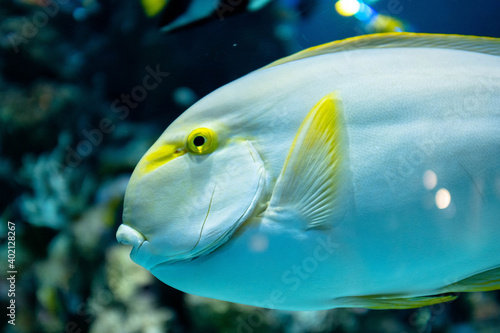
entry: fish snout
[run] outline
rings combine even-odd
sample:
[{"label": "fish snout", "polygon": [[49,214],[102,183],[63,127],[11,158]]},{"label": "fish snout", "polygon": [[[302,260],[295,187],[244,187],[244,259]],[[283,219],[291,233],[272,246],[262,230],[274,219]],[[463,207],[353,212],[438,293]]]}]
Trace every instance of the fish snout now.
[{"label": "fish snout", "polygon": [[142,234],[138,231],[124,224],[121,224],[118,229],[116,235],[116,237],[118,242],[126,245],[131,245],[135,248],[139,248],[146,239],[143,234]]}]

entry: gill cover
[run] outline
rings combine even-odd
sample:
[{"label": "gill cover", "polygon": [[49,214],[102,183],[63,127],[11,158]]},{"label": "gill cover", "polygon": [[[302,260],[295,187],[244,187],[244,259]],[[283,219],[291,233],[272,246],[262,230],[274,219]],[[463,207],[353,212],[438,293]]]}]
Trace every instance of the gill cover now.
[{"label": "gill cover", "polygon": [[[212,251],[226,241],[239,225],[250,216],[263,190],[264,172],[263,163],[259,155],[250,142],[242,139],[228,139],[227,135],[220,135],[210,127],[201,127],[188,131],[173,128],[167,129],[141,160],[134,171],[127,189],[124,206],[124,224],[145,237],[140,246],[134,248],[131,255],[133,260],[147,268],[168,261],[187,260]],[[126,229],[130,235],[130,229]]]}]

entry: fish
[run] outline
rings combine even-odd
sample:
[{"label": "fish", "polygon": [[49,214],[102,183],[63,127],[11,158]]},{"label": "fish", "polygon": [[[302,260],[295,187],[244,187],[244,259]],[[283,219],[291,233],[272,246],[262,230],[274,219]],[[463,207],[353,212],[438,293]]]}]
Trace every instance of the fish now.
[{"label": "fish", "polygon": [[145,13],[149,17],[153,17],[159,15],[159,20],[158,24],[163,32],[167,32],[202,23],[208,20],[216,18],[222,20],[229,16],[247,11],[258,11],[270,2],[270,0],[235,0],[231,1],[225,0],[212,1],[200,0],[141,0],[141,4]]},{"label": "fish", "polygon": [[[141,0],[141,4],[146,16],[151,17],[159,16],[158,24],[162,32],[172,32],[203,24],[212,21],[223,21],[228,17],[248,12],[252,13],[261,10],[269,4],[271,0],[219,0],[215,1],[197,0]],[[316,5],[316,0],[279,0],[279,9],[291,12],[295,16],[307,17]]]},{"label": "fish", "polygon": [[454,300],[460,292],[500,290],[500,85],[500,38],[418,33],[385,33],[350,38],[313,47],[276,61],[218,89],[198,101],[171,123],[138,163],[131,176],[124,198],[123,221],[116,233],[118,242],[131,246],[131,259],[168,285],[190,294],[266,308],[296,311],[352,307],[372,309],[400,309],[420,307]]}]

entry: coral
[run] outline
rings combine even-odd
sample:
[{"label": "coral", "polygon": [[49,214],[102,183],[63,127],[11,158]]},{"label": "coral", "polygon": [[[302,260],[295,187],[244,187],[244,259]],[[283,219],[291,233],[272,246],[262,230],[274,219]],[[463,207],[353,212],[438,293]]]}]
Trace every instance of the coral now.
[{"label": "coral", "polygon": [[70,144],[69,137],[66,133],[62,133],[59,138],[59,145],[50,153],[41,155],[37,158],[31,155],[25,157],[23,169],[21,171],[21,181],[34,190],[32,194],[25,193],[21,197],[19,203],[23,217],[30,223],[37,226],[46,226],[57,229],[62,228],[85,209],[95,188],[95,182],[90,174],[85,174],[81,169],[65,167],[64,162],[65,153],[64,148]]}]

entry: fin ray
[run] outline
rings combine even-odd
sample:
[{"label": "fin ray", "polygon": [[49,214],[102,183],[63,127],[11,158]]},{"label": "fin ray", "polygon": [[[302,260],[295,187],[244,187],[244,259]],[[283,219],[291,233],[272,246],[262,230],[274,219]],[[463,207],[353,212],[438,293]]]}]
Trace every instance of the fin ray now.
[{"label": "fin ray", "polygon": [[271,211],[276,208],[294,211],[307,221],[306,229],[315,228],[330,228],[335,209],[341,209],[338,201],[341,178],[340,174],[341,164],[344,154],[343,148],[344,144],[342,110],[340,97],[338,93],[331,93],[322,98],[310,111],[299,128],[271,198],[269,207]]},{"label": "fin ray", "polygon": [[496,267],[491,269],[481,272],[469,277],[452,284],[451,284],[442,289],[447,292],[480,292],[485,291],[500,290],[500,267]]},{"label": "fin ray", "polygon": [[455,300],[459,296],[453,295],[421,296],[413,297],[395,297],[380,295],[370,295],[368,296],[353,296],[337,298],[336,301],[342,301],[344,307],[356,307],[372,309],[406,309],[422,307]]}]

